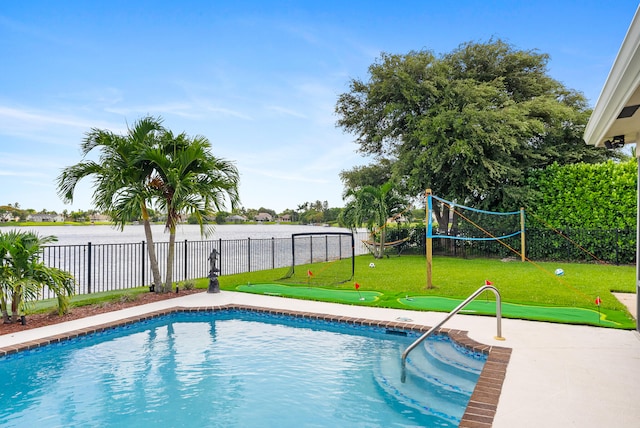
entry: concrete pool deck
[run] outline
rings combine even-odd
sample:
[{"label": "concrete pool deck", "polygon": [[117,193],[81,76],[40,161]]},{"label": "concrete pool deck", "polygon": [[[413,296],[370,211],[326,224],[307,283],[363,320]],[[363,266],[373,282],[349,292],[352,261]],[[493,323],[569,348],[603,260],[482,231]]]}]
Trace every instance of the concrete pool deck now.
[{"label": "concrete pool deck", "polygon": [[[583,427],[640,426],[640,408],[637,396],[640,390],[640,336],[637,332],[506,319],[502,319],[502,335],[506,340],[495,340],[497,320],[493,317],[456,315],[442,327],[467,331],[469,338],[486,345],[511,348],[512,352],[493,424],[495,428],[529,427]],[[0,348],[11,346],[144,314],[174,307],[199,307],[229,305],[234,304],[387,321],[409,320],[416,324],[434,325],[441,321],[446,314],[334,304],[242,293],[222,291],[218,294],[199,293],[50,326],[0,336]]]}]

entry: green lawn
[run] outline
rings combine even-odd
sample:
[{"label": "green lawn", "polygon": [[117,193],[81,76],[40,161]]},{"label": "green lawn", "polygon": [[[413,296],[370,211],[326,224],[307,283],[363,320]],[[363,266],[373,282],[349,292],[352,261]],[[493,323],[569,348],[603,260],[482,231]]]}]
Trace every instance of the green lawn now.
[{"label": "green lawn", "polygon": [[[149,287],[137,287],[137,288],[125,290],[119,290],[79,295],[73,296],[71,300],[71,307],[77,307],[89,305],[120,301],[134,301],[139,294],[149,292]],[[38,313],[51,312],[55,310],[57,303],[56,299],[47,299],[39,301],[33,302],[28,313]]]},{"label": "green lawn", "polygon": [[[514,261],[505,262],[492,259],[465,259],[446,257],[435,257],[433,263],[433,289],[426,289],[426,259],[422,256],[403,256],[375,260],[370,256],[361,256],[356,258],[355,278],[343,284],[331,284],[331,279],[337,277],[330,271],[339,270],[344,275],[350,268],[345,261],[296,267],[296,277],[281,281],[288,269],[280,269],[233,275],[220,277],[221,288],[227,290],[285,295],[298,298],[409,309],[422,309],[416,303],[423,297],[440,297],[449,298],[453,305],[467,297],[489,280],[500,292],[503,303],[513,304],[513,316],[504,310],[506,317],[599,325],[604,325],[597,316],[601,312],[603,319],[613,320],[612,326],[620,328],[634,328],[635,324],[626,308],[612,295],[610,291],[635,292],[635,267],[628,266],[564,263],[537,263]],[[289,284],[290,291],[259,291],[255,288],[239,287],[248,284]],[[374,299],[359,300],[354,285],[355,281],[359,284],[361,293],[376,292],[381,294]],[[355,295],[346,301],[344,295],[332,297],[328,296],[326,290],[349,290]],[[434,299],[423,310],[451,310],[450,305],[436,305]],[[540,307],[556,308],[557,317],[542,314]],[[480,300],[492,301],[495,297],[488,291]],[[564,275],[558,276],[553,273],[558,268],[564,269]],[[594,303],[598,295],[602,301],[600,308]],[[586,316],[577,316],[568,312],[582,313]],[[307,270],[312,270],[313,276],[307,276]],[[371,262],[376,263],[374,268],[368,267]],[[304,292],[314,287],[316,292]]]},{"label": "green lawn", "polygon": [[[612,295],[610,291],[635,292],[635,267],[592,264],[560,263],[537,263],[514,261],[505,262],[493,259],[465,259],[446,257],[435,257],[433,263],[433,289],[426,289],[426,261],[424,257],[407,255],[376,260],[367,255],[356,257],[355,277],[343,283],[336,283],[335,278],[349,278],[351,270],[350,260],[324,263],[296,267],[296,273],[292,278],[283,279],[289,269],[285,268],[232,275],[221,275],[219,279],[221,289],[351,304],[419,310],[449,311],[489,280],[500,292],[504,308],[503,315],[507,317],[568,323],[588,324],[630,329],[635,328],[635,322],[624,306]],[[78,306],[112,300],[134,298],[135,294],[149,291],[145,286],[132,290],[75,296],[71,303]],[[494,294],[486,292],[476,300],[476,306],[468,308],[471,313],[490,314],[495,312]],[[36,303],[33,311],[53,310],[54,301]],[[208,279],[195,280],[196,288],[207,289]],[[557,276],[553,273],[558,267],[564,270],[564,276]],[[598,295],[603,300],[599,309],[594,303]],[[368,266],[372,262],[376,265],[372,268]],[[360,287],[355,289],[356,281]]]}]

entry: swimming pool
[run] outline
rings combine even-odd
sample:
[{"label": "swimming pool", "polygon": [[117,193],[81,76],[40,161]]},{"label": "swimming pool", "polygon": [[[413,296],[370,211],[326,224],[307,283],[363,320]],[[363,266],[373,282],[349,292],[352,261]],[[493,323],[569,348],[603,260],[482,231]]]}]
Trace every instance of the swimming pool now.
[{"label": "swimming pool", "polygon": [[[2,358],[0,362],[0,426],[145,426],[151,424],[230,427],[263,426],[457,426],[484,361],[478,353],[454,348],[445,337],[437,337],[412,353],[406,384],[400,383],[400,354],[418,333],[239,310],[210,312],[176,313]],[[442,361],[448,361],[451,372],[434,375],[434,367],[442,368]],[[439,388],[434,394],[424,388],[434,384]],[[439,398],[444,409],[433,406]]]}]

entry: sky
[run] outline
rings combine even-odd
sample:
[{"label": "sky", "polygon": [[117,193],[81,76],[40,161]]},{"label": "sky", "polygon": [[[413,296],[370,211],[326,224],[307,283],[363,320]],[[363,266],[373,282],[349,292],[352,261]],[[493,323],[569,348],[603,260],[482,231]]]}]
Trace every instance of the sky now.
[{"label": "sky", "polygon": [[123,1],[27,0],[0,2],[0,205],[17,203],[24,209],[67,211],[92,209],[92,182],[88,179],[78,184],[72,204],[64,204],[56,192],[56,180],[62,169],[81,161],[80,144],[92,127],[122,134],[136,121],[146,116],[162,117],[164,125],[175,133],[206,136],[211,142],[213,155],[234,162],[240,173],[240,202],[245,209],[271,208],[279,213],[307,202],[326,201],[330,207],[343,207],[343,186],[338,173],[372,162],[358,153],[354,137],[336,126],[335,106],[339,95],[348,92],[351,79],[368,80],[368,67],[376,62],[382,53],[403,54],[426,49],[437,55],[449,53],[464,43],[501,39],[520,49],[549,54],[548,74],[569,88],[581,91],[594,106],[638,5],[637,1],[547,1],[441,1],[419,0],[290,1],[240,0]]}]

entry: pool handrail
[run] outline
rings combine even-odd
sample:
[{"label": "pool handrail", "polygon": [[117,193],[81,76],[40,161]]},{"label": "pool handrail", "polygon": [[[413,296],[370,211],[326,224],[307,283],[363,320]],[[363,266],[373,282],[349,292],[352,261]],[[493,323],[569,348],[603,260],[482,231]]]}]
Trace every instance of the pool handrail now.
[{"label": "pool handrail", "polygon": [[495,294],[496,298],[497,335],[495,339],[500,340],[504,340],[501,334],[501,297],[499,291],[493,285],[484,285],[477,290],[449,313],[441,322],[434,326],[408,346],[402,355],[401,365],[402,371],[401,381],[404,382],[406,378],[406,361],[408,354],[424,340],[437,330],[446,322],[461,310],[485,290],[491,290]]}]

